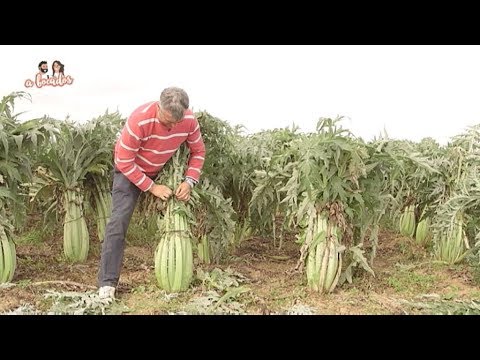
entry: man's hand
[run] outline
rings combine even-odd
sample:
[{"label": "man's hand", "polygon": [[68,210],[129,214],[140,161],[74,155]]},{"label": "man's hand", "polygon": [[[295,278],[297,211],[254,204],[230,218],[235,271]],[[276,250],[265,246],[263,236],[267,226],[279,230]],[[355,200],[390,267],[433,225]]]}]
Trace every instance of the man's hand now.
[{"label": "man's hand", "polygon": [[187,202],[186,201],[190,200],[190,198],[191,186],[186,182],[182,182],[178,187],[175,192],[175,196],[176,196],[178,200]]},{"label": "man's hand", "polygon": [[153,184],[149,191],[154,195],[164,201],[166,201],[173,194],[172,190],[168,187],[164,185]]}]

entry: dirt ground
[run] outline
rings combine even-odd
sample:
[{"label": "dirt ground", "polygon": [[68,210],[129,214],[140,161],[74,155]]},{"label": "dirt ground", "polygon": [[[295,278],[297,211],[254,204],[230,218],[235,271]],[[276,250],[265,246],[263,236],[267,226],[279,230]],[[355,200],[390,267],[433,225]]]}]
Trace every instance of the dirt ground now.
[{"label": "dirt ground", "polygon": [[[116,305],[121,305],[120,314],[188,314],[192,313],[239,314],[418,314],[455,313],[461,304],[473,304],[475,309],[480,298],[480,288],[468,265],[448,266],[432,262],[427,251],[416,246],[412,241],[384,230],[380,237],[377,255],[373,263],[374,277],[362,270],[357,271],[352,284],[344,283],[330,295],[321,295],[306,289],[304,275],[290,273],[299,257],[299,246],[292,241],[286,241],[282,249],[278,250],[269,239],[255,238],[244,241],[235,251],[225,264],[208,266],[196,263],[197,278],[186,292],[176,295],[168,295],[157,287],[153,265],[154,243],[141,243],[130,236],[126,249],[121,279],[118,289]],[[44,295],[49,291],[82,293],[95,290],[101,244],[92,238],[88,261],[83,264],[68,264],[63,257],[61,241],[55,237],[40,241],[26,241],[17,245],[18,264],[12,287],[0,287],[0,313],[7,313],[27,304],[45,312],[52,303]],[[189,305],[196,304],[204,310],[191,312]],[[224,280],[218,280],[225,275]]]}]

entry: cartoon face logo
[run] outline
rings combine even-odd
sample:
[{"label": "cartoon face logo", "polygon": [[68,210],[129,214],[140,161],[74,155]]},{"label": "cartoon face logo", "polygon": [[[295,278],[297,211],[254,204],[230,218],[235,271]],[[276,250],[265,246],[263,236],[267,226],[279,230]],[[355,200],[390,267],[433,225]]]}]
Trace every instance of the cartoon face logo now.
[{"label": "cartoon face logo", "polygon": [[64,64],[57,60],[55,60],[52,64],[52,68],[53,72],[52,76],[56,77],[60,76],[60,74],[64,76]]},{"label": "cartoon face logo", "polygon": [[38,66],[39,71],[42,73],[46,74],[48,71],[48,65],[47,61],[41,61]]},{"label": "cartoon face logo", "polygon": [[52,75],[47,74],[49,69],[47,61],[40,61],[38,65],[38,72],[33,80],[27,79],[24,84],[25,87],[30,88],[34,86],[41,88],[45,86],[60,87],[67,85],[71,85],[74,79],[69,75],[64,75],[64,65],[59,60],[55,60],[52,64]]}]

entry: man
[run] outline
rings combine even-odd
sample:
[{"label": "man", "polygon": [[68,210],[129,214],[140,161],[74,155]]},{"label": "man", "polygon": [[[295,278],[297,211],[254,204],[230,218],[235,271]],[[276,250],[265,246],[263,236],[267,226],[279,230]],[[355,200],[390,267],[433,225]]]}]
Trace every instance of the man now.
[{"label": "man", "polygon": [[47,75],[48,69],[48,63],[45,61],[41,61],[38,66],[39,72],[37,75],[37,77],[40,77],[40,79],[47,79],[50,77]]},{"label": "man", "polygon": [[[189,201],[191,189],[199,180],[200,174],[204,162],[205,147],[198,122],[189,108],[189,98],[186,92],[180,88],[170,87],[162,91],[159,102],[150,102],[137,108],[128,119],[115,146],[114,160],[115,166],[112,194],[112,213],[107,227],[102,249],[100,269],[98,277],[99,285],[99,294],[101,298],[115,298],[115,289],[118,283],[124,255],[125,235],[140,193],[148,191],[163,200],[167,200],[173,194],[178,200]],[[155,184],[153,180],[165,164],[185,141],[190,150],[190,155],[184,181],[175,189],[175,193],[165,185]]]}]

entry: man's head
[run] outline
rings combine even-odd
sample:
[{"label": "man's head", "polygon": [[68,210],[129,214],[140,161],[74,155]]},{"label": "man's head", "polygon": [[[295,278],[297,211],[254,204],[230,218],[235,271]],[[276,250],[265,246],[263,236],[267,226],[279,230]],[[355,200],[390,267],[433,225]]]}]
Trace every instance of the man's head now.
[{"label": "man's head", "polygon": [[159,110],[159,114],[160,120],[163,124],[169,127],[173,127],[173,125],[179,122],[183,118],[185,110],[187,110],[189,106],[189,98],[186,92],[182,89],[175,87],[170,87],[163,90],[160,96]]},{"label": "man's head", "polygon": [[48,71],[48,65],[46,61],[41,61],[38,66],[39,71],[43,73],[47,73]]}]

